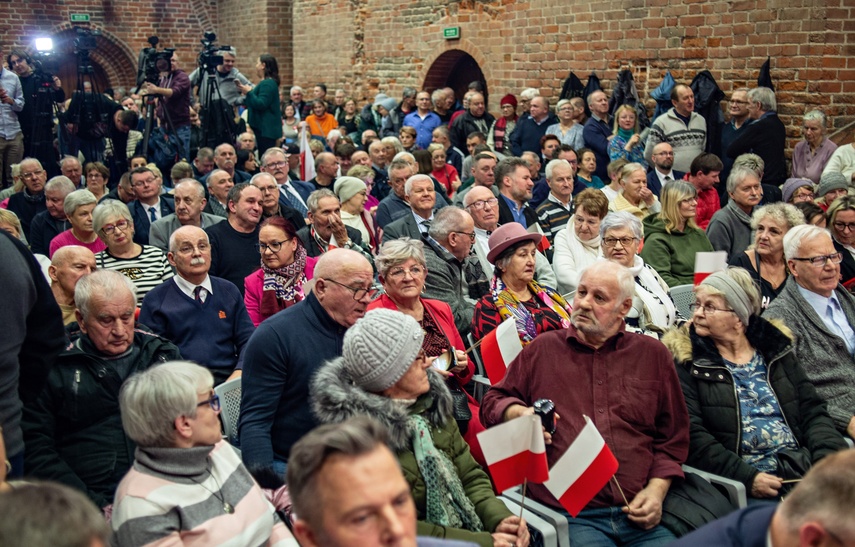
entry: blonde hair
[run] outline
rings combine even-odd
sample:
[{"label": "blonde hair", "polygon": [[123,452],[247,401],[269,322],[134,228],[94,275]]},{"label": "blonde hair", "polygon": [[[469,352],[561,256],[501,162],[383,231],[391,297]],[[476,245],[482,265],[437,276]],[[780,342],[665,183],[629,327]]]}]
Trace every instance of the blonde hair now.
[{"label": "blonde hair", "polygon": [[[661,211],[658,216],[664,223],[666,231],[670,234],[672,230],[676,229],[684,220],[680,212],[680,205],[682,201],[697,197],[697,189],[691,184],[683,181],[675,180],[664,186],[661,192]],[[697,228],[694,218],[691,218],[686,221],[686,227]]]}]

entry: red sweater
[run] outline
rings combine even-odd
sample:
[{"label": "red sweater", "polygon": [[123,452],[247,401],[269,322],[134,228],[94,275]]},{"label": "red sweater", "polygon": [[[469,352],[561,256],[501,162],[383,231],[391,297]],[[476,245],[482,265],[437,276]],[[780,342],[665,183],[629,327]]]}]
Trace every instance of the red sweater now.
[{"label": "red sweater", "polygon": [[713,188],[709,188],[698,193],[698,202],[696,212],[695,220],[699,228],[705,231],[714,213],[721,208],[720,200],[717,191]]}]

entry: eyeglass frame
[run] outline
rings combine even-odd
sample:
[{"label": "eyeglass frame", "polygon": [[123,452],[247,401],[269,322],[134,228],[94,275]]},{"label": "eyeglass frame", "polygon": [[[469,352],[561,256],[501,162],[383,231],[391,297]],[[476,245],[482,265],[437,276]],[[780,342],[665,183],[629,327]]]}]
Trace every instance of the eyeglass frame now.
[{"label": "eyeglass frame", "polygon": [[20,173],[19,176],[24,180],[30,180],[40,175],[46,171],[42,169],[36,171],[25,173]]},{"label": "eyeglass frame", "polygon": [[831,224],[836,230],[843,231],[847,229],[855,232],[855,223],[848,223],[840,221],[835,221]]},{"label": "eyeglass frame", "polygon": [[[330,278],[321,278],[326,282],[330,282],[348,290],[352,292],[353,300],[358,301],[362,301],[367,295],[371,301],[376,300],[382,292],[382,287],[372,284],[369,288],[357,287],[353,287],[349,286]],[[363,292],[365,293],[358,297],[359,292]]]},{"label": "eyeglass frame", "polygon": [[694,314],[698,309],[702,309],[705,316],[708,315],[713,315],[719,312],[727,312],[736,313],[734,309],[717,308],[708,304],[702,305],[696,301],[689,305],[690,313]]},{"label": "eyeglass frame", "polygon": [[498,198],[494,198],[487,199],[477,200],[468,205],[467,208],[471,208],[477,211],[480,211],[488,205],[493,206],[498,204]]},{"label": "eyeglass frame", "polygon": [[[827,262],[830,261],[836,265],[842,263],[843,257],[841,252],[837,252],[832,254],[803,258],[805,257],[794,257],[789,260],[811,263],[809,264],[816,268],[824,268]],[[821,259],[821,263],[816,261]]]},{"label": "eyeglass frame", "polygon": [[[602,241],[603,246],[609,248],[614,248],[619,241],[622,247],[623,248],[627,248],[631,245],[633,241],[639,241],[639,238],[633,237],[625,237],[621,238],[603,238]],[[625,244],[624,240],[629,240]],[[611,241],[611,244],[606,242]]]},{"label": "eyeglass frame", "polygon": [[[102,226],[101,231],[106,235],[112,235],[117,229],[123,232],[132,225],[131,221],[124,218],[114,223]],[[124,222],[124,226],[120,225]]]},{"label": "eyeglass frame", "polygon": [[474,231],[470,233],[470,232],[459,231],[457,230],[453,230],[449,232],[451,233],[458,234],[462,234],[468,236],[470,240],[473,244],[476,240],[476,234]]},{"label": "eyeglass frame", "polygon": [[205,405],[209,405],[213,411],[217,412],[221,410],[221,401],[219,396],[214,392],[207,400],[197,403],[196,407],[198,408]]},{"label": "eyeglass frame", "polygon": [[[415,265],[407,269],[400,266],[390,269],[386,276],[392,278],[405,278],[405,273],[409,273],[410,277],[416,278],[424,274],[427,270],[426,266],[419,265]],[[415,269],[419,271],[416,272],[412,271]]]}]

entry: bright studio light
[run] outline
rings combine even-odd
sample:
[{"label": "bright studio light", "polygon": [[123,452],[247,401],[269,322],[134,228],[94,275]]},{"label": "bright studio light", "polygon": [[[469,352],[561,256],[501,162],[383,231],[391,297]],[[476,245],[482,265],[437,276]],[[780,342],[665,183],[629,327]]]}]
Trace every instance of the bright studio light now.
[{"label": "bright studio light", "polygon": [[35,38],[35,46],[37,51],[53,51],[53,46],[52,39],[48,37],[42,38]]}]

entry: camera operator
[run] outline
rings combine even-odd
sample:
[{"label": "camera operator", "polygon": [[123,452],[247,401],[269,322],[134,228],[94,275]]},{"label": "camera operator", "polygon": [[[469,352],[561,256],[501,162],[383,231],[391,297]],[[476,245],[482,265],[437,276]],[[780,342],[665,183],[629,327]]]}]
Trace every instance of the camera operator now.
[{"label": "camera operator", "polygon": [[[233,107],[243,104],[243,97],[234,83],[238,82],[244,85],[252,85],[249,79],[244,76],[235,66],[236,52],[234,48],[218,50],[217,55],[222,55],[223,63],[217,66],[214,76],[203,70],[199,81],[200,68],[195,69],[189,76],[191,82],[195,83],[199,82],[198,93],[199,99],[204,108],[208,107],[208,98],[205,92],[210,78],[215,76],[220,92],[221,98]],[[220,97],[212,97],[216,100]]]},{"label": "camera operator", "polygon": [[[34,74],[33,59],[25,50],[13,49],[7,57],[8,67],[16,73],[20,80],[23,91],[24,103],[23,110],[17,113],[23,135],[24,151],[24,157],[34,157],[36,152],[32,147],[34,109],[37,103],[36,96],[38,90],[37,79]],[[54,74],[50,88],[51,104],[65,102],[66,96],[59,78]]]},{"label": "camera operator", "polygon": [[19,117],[24,105],[24,98],[21,84],[17,75],[6,68],[0,67],[0,189],[11,185],[13,181],[11,170],[12,165],[20,162],[23,157],[24,146]]},{"label": "camera operator", "polygon": [[[158,85],[146,81],[141,86],[141,94],[147,95],[156,94],[161,96],[157,109],[157,116],[160,121],[160,125],[172,133],[173,129],[180,142],[179,156],[187,160],[189,156],[190,130],[191,125],[189,112],[191,101],[191,88],[190,79],[186,72],[180,69],[177,55],[173,52],[170,62],[170,70],[161,72]],[[171,122],[172,128],[167,124],[167,119]]]}]

